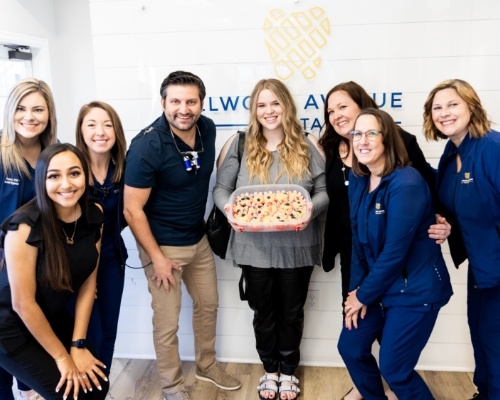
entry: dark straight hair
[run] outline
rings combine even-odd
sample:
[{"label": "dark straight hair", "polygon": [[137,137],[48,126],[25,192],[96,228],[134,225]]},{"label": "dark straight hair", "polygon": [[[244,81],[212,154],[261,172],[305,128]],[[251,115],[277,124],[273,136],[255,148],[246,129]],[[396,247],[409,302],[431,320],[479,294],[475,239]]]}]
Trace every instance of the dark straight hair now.
[{"label": "dark straight hair", "polygon": [[70,152],[76,155],[81,163],[83,172],[85,176],[85,191],[78,201],[80,205],[83,217],[87,217],[88,193],[88,184],[89,168],[85,158],[81,151],[74,146],[68,143],[59,143],[47,147],[42,151],[38,159],[35,170],[35,178],[36,198],[19,209],[20,213],[24,208],[28,209],[38,208],[42,225],[42,242],[45,253],[44,265],[41,272],[41,283],[56,290],[71,290],[71,281],[68,262],[64,246],[62,231],[60,228],[53,201],[49,197],[47,193],[46,186],[47,172],[50,162],[55,155],[65,152]]},{"label": "dark straight hair", "polygon": [[318,141],[330,161],[337,154],[340,143],[343,141],[349,150],[351,145],[348,139],[339,135],[335,130],[329,120],[328,103],[329,98],[334,92],[342,91],[346,93],[358,106],[362,110],[366,108],[378,108],[377,104],[361,85],[353,81],[338,83],[331,89],[330,89],[325,98],[324,109],[324,126],[325,130]]}]

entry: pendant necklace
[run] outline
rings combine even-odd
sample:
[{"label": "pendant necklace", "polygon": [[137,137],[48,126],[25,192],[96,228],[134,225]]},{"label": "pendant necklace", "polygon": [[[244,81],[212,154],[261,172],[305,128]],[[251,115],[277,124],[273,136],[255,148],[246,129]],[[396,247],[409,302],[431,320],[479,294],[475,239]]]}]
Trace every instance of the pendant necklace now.
[{"label": "pendant necklace", "polygon": [[345,172],[347,167],[344,161],[349,155],[349,150],[345,144],[343,142],[339,148],[339,157],[342,163],[342,168],[341,168],[344,180],[344,184],[345,186],[349,186],[349,182],[348,177],[346,179],[346,174]]},{"label": "pendant necklace", "polygon": [[345,170],[346,172],[346,166],[342,158],[341,160],[342,164],[342,168],[341,168],[343,175],[344,181],[344,185],[347,186],[349,185],[349,182],[347,178],[346,180]]},{"label": "pendant necklace", "polygon": [[[103,185],[104,185],[105,182],[107,177],[109,165],[109,161],[107,166],[106,169],[103,174],[96,168],[95,169],[92,165],[91,168],[92,174],[93,174],[96,179],[95,179],[99,184]],[[110,155],[110,161],[114,164],[112,165],[116,166],[116,162],[113,156],[114,155]],[[101,184],[100,180],[101,178],[103,183]]]},{"label": "pendant necklace", "polygon": [[78,221],[77,216],[77,208],[75,205],[75,223],[73,233],[71,237],[69,237],[62,226],[61,227],[62,230],[66,239],[66,243],[70,245],[73,245],[74,243],[74,237],[76,232],[77,222]]}]

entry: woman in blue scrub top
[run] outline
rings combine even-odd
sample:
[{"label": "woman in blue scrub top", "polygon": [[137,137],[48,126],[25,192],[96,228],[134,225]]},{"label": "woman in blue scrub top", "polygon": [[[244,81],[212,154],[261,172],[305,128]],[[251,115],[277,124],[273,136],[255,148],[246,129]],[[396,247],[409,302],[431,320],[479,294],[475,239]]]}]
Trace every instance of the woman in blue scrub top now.
[{"label": "woman in blue scrub top", "polygon": [[[428,229],[435,219],[434,206],[428,185],[417,170],[409,166],[408,156],[397,127],[390,115],[381,110],[369,108],[361,111],[351,132],[354,153],[352,170],[349,179],[349,192],[353,247],[351,270],[350,291],[344,304],[345,323],[339,339],[338,348],[354,383],[365,400],[387,400],[381,377],[382,375],[399,400],[432,400],[433,396],[423,380],[414,369],[421,353],[430,336],[441,307],[447,303],[452,294],[449,276],[439,245],[435,240],[429,238]],[[379,367],[372,353],[372,344],[380,337]]]},{"label": "woman in blue scrub top", "polygon": [[500,133],[491,129],[491,124],[477,94],[470,84],[462,80],[454,79],[442,82],[431,91],[424,107],[424,130],[426,138],[434,140],[449,139],[439,163],[437,181],[438,197],[452,227],[449,243],[452,257],[456,268],[468,258],[468,290],[467,313],[475,362],[474,383],[479,390],[472,398],[476,400],[487,400],[500,399],[500,196]]},{"label": "woman in blue scrub top", "polygon": [[125,163],[126,141],[122,124],[118,115],[114,108],[105,102],[94,101],[81,107],[77,120],[76,131],[76,145],[82,152],[87,160],[91,172],[89,181],[91,198],[102,206],[104,210],[104,220],[101,249],[97,279],[97,296],[95,300],[89,325],[88,338],[93,345],[100,359],[106,366],[106,373],[109,377],[114,350],[125,276],[125,265],[127,257],[127,251],[120,232],[126,225],[123,213],[123,183]]},{"label": "woman in blue scrub top", "polygon": [[[4,118],[0,141],[0,223],[20,207],[35,197],[34,177],[35,173],[35,165],[39,155],[44,148],[56,142],[56,134],[57,124],[55,106],[52,93],[49,87],[44,81],[33,78],[28,78],[19,81],[12,89],[6,101]],[[0,400],[14,400],[12,390],[13,376],[0,367]],[[19,380],[17,384],[18,390],[16,399],[40,400],[42,398]],[[0,274],[0,281],[8,279],[4,269]],[[0,259],[3,259],[3,250],[0,250]]]}]

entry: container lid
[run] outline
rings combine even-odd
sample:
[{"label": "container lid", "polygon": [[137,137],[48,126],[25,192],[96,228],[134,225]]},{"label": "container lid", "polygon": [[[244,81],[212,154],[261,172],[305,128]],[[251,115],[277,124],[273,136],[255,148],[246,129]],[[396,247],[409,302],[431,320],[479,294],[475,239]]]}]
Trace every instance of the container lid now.
[{"label": "container lid", "polygon": [[299,185],[293,184],[269,184],[267,185],[252,185],[239,187],[231,195],[229,201],[231,208],[226,212],[228,220],[232,223],[236,223],[241,227],[242,231],[249,232],[298,231],[306,227],[311,215],[312,207],[310,196],[306,189]]}]

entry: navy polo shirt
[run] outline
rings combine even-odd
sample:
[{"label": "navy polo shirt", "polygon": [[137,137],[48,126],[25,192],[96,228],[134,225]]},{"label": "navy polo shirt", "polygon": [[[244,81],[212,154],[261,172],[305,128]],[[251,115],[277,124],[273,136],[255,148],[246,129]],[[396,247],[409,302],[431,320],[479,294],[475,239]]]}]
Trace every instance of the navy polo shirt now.
[{"label": "navy polo shirt", "polygon": [[[151,194],[144,208],[152,233],[159,245],[178,246],[186,246],[198,243],[204,235],[204,217],[208,193],[209,184],[215,161],[215,146],[216,130],[214,122],[205,116],[201,116],[197,123],[200,135],[196,135],[195,149],[191,149],[180,138],[176,137],[174,142],[164,114],[152,124],[139,133],[132,141],[127,154],[125,177],[125,184],[131,187],[140,188],[151,188]],[[201,168],[197,171],[186,171],[181,152],[193,150],[198,151]]]}]

